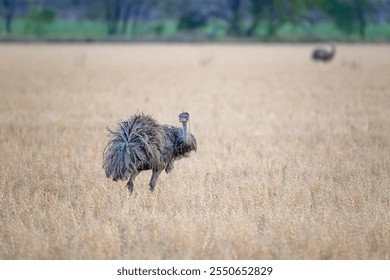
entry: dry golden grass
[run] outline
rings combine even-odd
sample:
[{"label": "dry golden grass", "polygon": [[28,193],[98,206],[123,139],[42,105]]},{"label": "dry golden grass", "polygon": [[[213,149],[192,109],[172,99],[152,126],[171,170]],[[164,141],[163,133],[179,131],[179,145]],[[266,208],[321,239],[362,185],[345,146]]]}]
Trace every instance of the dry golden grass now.
[{"label": "dry golden grass", "polygon": [[[390,47],[383,45],[340,45],[335,62],[327,65],[315,64],[309,60],[313,45],[234,45],[0,45],[0,259],[390,259]],[[127,194],[126,182],[115,183],[105,178],[102,168],[102,152],[107,139],[106,127],[115,127],[116,122],[136,112],[150,113],[162,123],[179,125],[177,115],[183,110],[190,111],[192,132],[198,139],[198,151],[189,158],[176,162],[174,173],[161,175],[156,191],[151,194],[147,186],[151,172],[144,172],[135,180],[135,191],[131,197]]]}]

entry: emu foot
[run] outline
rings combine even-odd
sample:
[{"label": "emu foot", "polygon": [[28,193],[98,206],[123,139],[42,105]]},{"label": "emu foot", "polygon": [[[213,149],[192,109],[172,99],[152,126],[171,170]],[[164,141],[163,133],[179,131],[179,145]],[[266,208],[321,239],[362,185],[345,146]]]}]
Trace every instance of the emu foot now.
[{"label": "emu foot", "polygon": [[167,174],[171,172],[172,171],[174,167],[173,162],[169,162],[166,167],[165,170],[165,171]]},{"label": "emu foot", "polygon": [[133,190],[133,186],[134,186],[132,181],[130,181],[127,183],[127,187],[130,195],[132,194]]}]

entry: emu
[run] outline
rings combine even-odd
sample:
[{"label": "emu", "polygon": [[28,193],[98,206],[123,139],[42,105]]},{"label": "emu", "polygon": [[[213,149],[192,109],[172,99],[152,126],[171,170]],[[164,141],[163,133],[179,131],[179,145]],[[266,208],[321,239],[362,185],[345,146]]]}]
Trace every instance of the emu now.
[{"label": "emu", "polygon": [[315,61],[319,61],[328,62],[332,60],[335,54],[336,50],[335,44],[333,43],[332,43],[330,51],[320,48],[314,50],[312,55],[312,59]]},{"label": "emu", "polygon": [[121,180],[128,180],[127,187],[131,195],[134,186],[133,181],[140,172],[146,170],[152,170],[152,176],[149,185],[151,192],[155,189],[158,178],[163,170],[167,173],[172,172],[174,161],[189,156],[190,152],[197,150],[197,143],[195,137],[190,133],[189,122],[189,113],[184,112],[179,115],[179,120],[182,124],[182,128],[168,125],[160,125],[150,116],[142,113],[133,115],[127,120],[119,122],[117,130],[113,131],[108,128],[110,138],[103,152],[103,166],[107,178],[111,177],[114,181]]}]

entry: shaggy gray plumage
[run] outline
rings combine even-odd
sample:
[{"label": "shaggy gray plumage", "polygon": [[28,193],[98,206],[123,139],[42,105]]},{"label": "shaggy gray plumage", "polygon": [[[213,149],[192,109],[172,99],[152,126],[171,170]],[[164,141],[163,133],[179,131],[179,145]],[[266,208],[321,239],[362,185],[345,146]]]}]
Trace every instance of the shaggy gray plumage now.
[{"label": "shaggy gray plumage", "polygon": [[133,181],[140,172],[146,170],[152,170],[153,172],[150,184],[150,190],[153,191],[156,185],[159,174],[164,170],[168,173],[173,169],[173,162],[178,159],[188,156],[191,151],[196,151],[197,147],[196,139],[189,131],[188,123],[189,117],[189,113],[183,113],[179,115],[179,121],[183,124],[182,128],[166,125],[160,125],[151,116],[143,114],[138,114],[131,116],[127,121],[121,121],[118,125],[117,130],[113,131],[108,128],[110,138],[103,152],[103,165],[107,178],[112,177],[113,181],[129,179],[127,186],[131,193],[133,189]]}]

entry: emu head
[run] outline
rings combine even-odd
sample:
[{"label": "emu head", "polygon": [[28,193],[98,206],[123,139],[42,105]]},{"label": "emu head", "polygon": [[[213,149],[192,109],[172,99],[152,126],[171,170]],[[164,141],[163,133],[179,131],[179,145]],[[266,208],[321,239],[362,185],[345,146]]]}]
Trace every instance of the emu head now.
[{"label": "emu head", "polygon": [[186,124],[189,120],[189,113],[185,112],[184,112],[180,114],[179,117],[179,122],[184,123],[182,124]]}]

